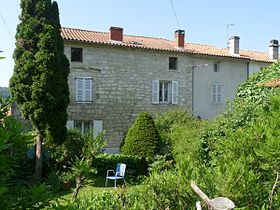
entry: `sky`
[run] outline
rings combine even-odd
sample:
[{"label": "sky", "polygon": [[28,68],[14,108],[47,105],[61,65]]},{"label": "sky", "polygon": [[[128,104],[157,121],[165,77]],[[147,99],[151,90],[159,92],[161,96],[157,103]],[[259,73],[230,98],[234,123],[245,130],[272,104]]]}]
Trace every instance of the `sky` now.
[{"label": "sky", "polygon": [[[56,0],[59,6],[61,26],[75,28],[107,32],[111,26],[123,27],[125,34],[165,38],[170,40],[174,40],[174,31],[178,29],[185,29],[185,41],[200,44],[208,44],[225,49],[228,37],[235,35],[240,36],[240,49],[259,51],[268,51],[269,40],[276,39],[280,41],[280,28],[279,24],[280,10],[280,0],[176,0]],[[17,24],[19,23],[20,7],[20,0],[0,0],[0,48],[1,52],[0,55],[6,58],[0,60],[0,86],[4,87],[8,87],[10,77],[12,76],[14,63],[12,56],[15,45],[15,35]]]}]

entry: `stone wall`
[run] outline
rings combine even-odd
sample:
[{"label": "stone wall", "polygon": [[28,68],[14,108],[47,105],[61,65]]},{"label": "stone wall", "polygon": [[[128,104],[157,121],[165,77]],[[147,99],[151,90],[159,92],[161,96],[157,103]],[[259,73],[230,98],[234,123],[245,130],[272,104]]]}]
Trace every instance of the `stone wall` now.
[{"label": "stone wall", "polygon": [[[148,51],[136,49],[126,49],[118,47],[104,47],[96,45],[78,45],[74,43],[65,42],[65,53],[70,61],[71,47],[83,47],[83,62],[71,62],[71,71],[69,77],[70,99],[70,104],[68,110],[69,120],[102,120],[108,143],[108,148],[117,150],[121,142],[124,135],[138,114],[143,111],[153,113],[165,110],[174,107],[182,107],[186,109],[191,109],[191,75],[190,60],[186,55],[166,52]],[[178,105],[166,104],[152,104],[152,80],[159,80],[170,81],[174,80],[178,81],[179,87],[179,101]],[[80,76],[93,77],[93,102],[86,104],[75,103],[75,78]],[[178,57],[178,66],[177,70],[169,70],[169,57]]]}]

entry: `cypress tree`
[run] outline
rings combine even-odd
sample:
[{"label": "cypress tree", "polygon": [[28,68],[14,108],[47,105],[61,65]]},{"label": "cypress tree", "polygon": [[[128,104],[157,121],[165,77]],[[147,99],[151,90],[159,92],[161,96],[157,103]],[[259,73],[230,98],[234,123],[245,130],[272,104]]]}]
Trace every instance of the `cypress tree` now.
[{"label": "cypress tree", "polygon": [[66,138],[67,107],[69,102],[69,92],[67,79],[69,74],[69,63],[63,51],[63,40],[60,34],[60,26],[58,6],[57,3],[50,0],[21,0],[21,10],[20,22],[17,27],[16,40],[16,47],[14,51],[14,57],[15,63],[13,76],[10,80],[10,89],[12,95],[19,105],[22,114],[24,118],[30,120],[36,132],[36,167],[35,172],[36,178],[40,180],[42,176],[42,146],[43,138],[46,143],[53,144],[60,144],[64,142]]}]

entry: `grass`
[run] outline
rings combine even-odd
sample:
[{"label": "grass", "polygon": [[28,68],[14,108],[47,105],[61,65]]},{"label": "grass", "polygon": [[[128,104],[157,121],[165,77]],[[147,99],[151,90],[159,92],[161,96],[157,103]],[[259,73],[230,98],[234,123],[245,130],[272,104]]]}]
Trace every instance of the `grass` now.
[{"label": "grass", "polygon": [[[81,198],[86,197],[90,195],[95,195],[100,194],[104,192],[108,192],[116,189],[114,187],[114,182],[111,180],[108,181],[108,185],[109,186],[105,187],[105,177],[99,177],[91,180],[88,180],[85,185],[81,188],[78,194],[78,198]],[[62,191],[58,194],[55,200],[59,199],[58,200],[60,204],[65,205],[69,202],[71,201],[73,191],[75,186],[74,185]],[[133,185],[130,185],[130,180],[127,181],[129,182],[126,187],[128,189],[133,188]],[[122,184],[122,180],[118,180],[118,184]]]}]

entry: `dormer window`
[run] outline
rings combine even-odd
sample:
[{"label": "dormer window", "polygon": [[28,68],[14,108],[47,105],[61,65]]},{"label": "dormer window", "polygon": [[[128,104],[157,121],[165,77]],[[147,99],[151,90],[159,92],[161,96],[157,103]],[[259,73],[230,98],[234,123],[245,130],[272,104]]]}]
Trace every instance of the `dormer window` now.
[{"label": "dormer window", "polygon": [[83,62],[83,49],[81,48],[71,48],[71,61],[74,62]]},{"label": "dormer window", "polygon": [[177,65],[178,59],[177,57],[169,57],[169,69],[172,70],[176,70],[177,69]]}]

